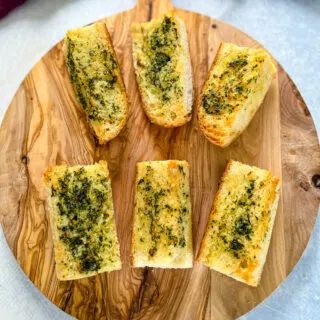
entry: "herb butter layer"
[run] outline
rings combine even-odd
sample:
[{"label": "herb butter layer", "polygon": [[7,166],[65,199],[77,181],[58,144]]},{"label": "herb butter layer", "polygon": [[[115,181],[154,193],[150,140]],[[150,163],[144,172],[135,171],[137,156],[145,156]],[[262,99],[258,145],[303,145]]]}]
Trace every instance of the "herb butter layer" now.
[{"label": "herb butter layer", "polygon": [[239,47],[232,44],[222,43],[219,49],[201,93],[198,109],[198,115],[200,126],[207,137],[214,143],[220,146],[225,147],[238,137],[247,126],[260,106],[271,83],[274,74],[276,70],[268,53],[262,49],[254,49],[243,47]]},{"label": "herb butter layer", "polygon": [[121,268],[119,249],[114,218],[111,185],[106,161],[101,161],[97,164],[85,166],[59,166],[49,167],[44,174],[45,185],[47,190],[51,224],[55,248],[56,267],[57,275],[60,280],[67,280],[80,278],[107,271],[117,270]]},{"label": "herb butter layer", "polygon": [[127,99],[121,75],[109,34],[104,23],[97,23],[89,26],[68,31],[65,38],[64,48],[66,63],[68,67],[70,78],[75,90],[78,99],[87,114],[89,123],[100,142],[103,143],[115,137],[126,122],[127,112]]},{"label": "herb butter layer", "polygon": [[182,125],[190,120],[192,104],[192,82],[191,67],[187,37],[184,23],[172,13],[168,13],[158,19],[154,19],[149,22],[133,24],[132,28],[133,48],[133,56],[135,69],[138,83],[144,106],[147,115],[151,121],[159,125],[170,127]]},{"label": "herb butter layer", "polygon": [[137,171],[135,200],[132,251],[133,265],[137,267],[148,266],[166,268],[187,268],[192,267],[193,254],[192,249],[192,235],[191,208],[189,184],[189,164],[185,161],[168,160],[170,161],[164,161],[142,162],[137,164]]},{"label": "herb butter layer", "polygon": [[260,280],[268,249],[277,208],[279,196],[279,178],[275,177],[268,171],[247,165],[234,161],[229,161],[225,171],[218,191],[215,198],[209,219],[206,232],[202,242],[198,260],[213,269],[253,286],[257,286]]}]

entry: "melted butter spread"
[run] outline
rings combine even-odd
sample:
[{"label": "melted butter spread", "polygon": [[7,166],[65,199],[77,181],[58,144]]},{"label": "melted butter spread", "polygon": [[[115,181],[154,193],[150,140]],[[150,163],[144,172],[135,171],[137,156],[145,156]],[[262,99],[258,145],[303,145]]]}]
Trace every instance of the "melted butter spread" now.
[{"label": "melted butter spread", "polygon": [[66,53],[66,60],[70,75],[71,81],[73,84],[79,101],[86,112],[90,121],[96,124],[102,123],[106,123],[110,126],[116,126],[124,119],[124,109],[125,103],[118,79],[121,75],[119,67],[116,61],[111,47],[103,35],[104,30],[101,24],[95,24],[91,26],[68,31],[65,39]]},{"label": "melted butter spread", "polygon": [[105,167],[101,165],[91,165],[93,166],[79,167],[57,166],[51,176],[51,194],[52,202],[56,210],[55,221],[58,232],[59,239],[66,254],[62,256],[61,268],[80,273],[86,273],[96,271],[118,265],[119,257],[118,245],[113,214],[113,209],[110,180]]},{"label": "melted butter spread", "polygon": [[184,61],[183,54],[184,50],[181,43],[179,26],[179,22],[173,16],[167,15],[160,19],[155,19],[150,22],[137,25],[133,33],[134,41],[134,50],[137,57],[137,66],[142,90],[146,91],[153,101],[164,108],[173,104],[183,104],[184,81],[183,76],[184,69],[183,62]]},{"label": "melted butter spread", "polygon": [[217,58],[208,78],[202,97],[201,106],[207,115],[220,118],[225,117],[242,108],[249,95],[253,94],[259,89],[256,84],[260,76],[263,75],[263,67],[265,59],[270,59],[267,53],[263,50],[238,47],[230,44],[225,44],[223,49]]},{"label": "melted butter spread", "polygon": [[184,249],[189,249],[192,244],[189,235],[191,228],[191,209],[188,176],[188,167],[186,161],[164,161],[158,162],[149,162],[139,163],[138,170],[138,176],[136,188],[136,202],[135,206],[136,218],[134,229],[135,245],[135,251],[141,253],[150,260],[160,257],[174,257],[180,251]]}]

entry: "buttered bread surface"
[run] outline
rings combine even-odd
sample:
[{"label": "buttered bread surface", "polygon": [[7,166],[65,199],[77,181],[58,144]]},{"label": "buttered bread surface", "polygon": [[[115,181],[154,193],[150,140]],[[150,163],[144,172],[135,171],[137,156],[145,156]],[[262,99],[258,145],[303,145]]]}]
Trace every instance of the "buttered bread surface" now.
[{"label": "buttered bread surface", "polygon": [[128,105],[125,89],[114,49],[105,23],[101,22],[81,28],[70,30],[66,34],[64,46],[64,54],[70,77],[72,83],[77,97],[87,116],[89,124],[98,140],[102,145],[117,136],[127,121]]},{"label": "buttered bread surface", "polygon": [[222,147],[226,147],[232,143],[246,128],[259,108],[270,86],[276,70],[269,54],[263,49],[255,49],[244,47],[239,47],[233,44],[227,43],[222,43],[212,65],[202,90],[198,105],[198,118],[200,127],[208,139],[215,144]]},{"label": "buttered bread surface", "polygon": [[188,40],[185,26],[183,21],[176,16],[173,12],[169,12],[159,18],[143,23],[132,24],[133,58],[137,81],[143,104],[144,109],[150,121],[158,125],[168,127],[176,127],[184,124],[191,119],[192,106],[193,100],[193,85]]},{"label": "buttered bread surface", "polygon": [[185,161],[169,160],[167,161],[159,161],[143,162],[137,163],[136,186],[133,228],[132,243],[132,258],[134,267],[143,267],[147,266],[165,268],[191,268],[193,264],[192,230],[191,213],[191,206],[189,180],[189,164]]},{"label": "buttered bread surface", "polygon": [[215,198],[210,216],[208,221],[206,233],[202,241],[200,252],[197,260],[215,270],[253,286],[258,286],[266,258],[270,241],[279,198],[279,193],[280,183],[279,178],[273,176],[269,171],[246,165],[236,161],[228,161],[220,186]]},{"label": "buttered bread surface", "polygon": [[49,167],[44,174],[44,179],[47,195],[51,226],[54,241],[57,277],[61,280],[71,280],[94,275],[103,272],[121,269],[120,255],[115,223],[110,179],[106,161],[102,161],[93,165],[68,167],[64,165]]}]

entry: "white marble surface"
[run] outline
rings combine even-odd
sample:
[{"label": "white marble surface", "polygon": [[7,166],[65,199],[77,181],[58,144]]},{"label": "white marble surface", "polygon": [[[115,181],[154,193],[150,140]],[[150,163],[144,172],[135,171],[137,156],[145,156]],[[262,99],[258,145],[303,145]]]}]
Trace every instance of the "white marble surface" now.
[{"label": "white marble surface", "polygon": [[[320,52],[320,1],[286,0],[251,1],[247,0],[200,0],[194,1],[172,0],[175,6],[209,15],[232,24],[246,32],[265,46],[285,68],[299,88],[310,110],[319,133],[320,125],[320,109],[317,104],[320,99],[319,74]],[[112,1],[108,0],[29,0],[27,4],[16,10],[0,22],[0,120],[3,118],[5,111],[17,88],[27,73],[41,56],[63,37],[67,29],[83,25],[134,6],[135,0]],[[299,263],[283,284],[263,303],[242,318],[245,319],[320,319],[320,222],[318,218],[316,226],[308,246]],[[20,269],[6,243],[0,229],[0,319],[72,319],[45,298],[33,285]]]}]

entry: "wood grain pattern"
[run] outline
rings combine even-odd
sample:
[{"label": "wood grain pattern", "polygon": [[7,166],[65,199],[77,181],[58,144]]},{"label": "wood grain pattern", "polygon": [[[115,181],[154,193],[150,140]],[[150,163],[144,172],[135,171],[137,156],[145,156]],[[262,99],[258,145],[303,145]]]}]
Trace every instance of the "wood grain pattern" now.
[{"label": "wood grain pattern", "polygon": [[[262,106],[245,132],[228,148],[222,150],[209,142],[198,129],[195,109],[191,121],[181,128],[167,129],[150,124],[143,112],[135,78],[132,61],[130,27],[132,22],[145,21],[174,7],[168,0],[140,0],[135,8],[107,18],[107,24],[121,67],[130,105],[128,123],[120,135],[106,146],[98,146],[90,132],[85,115],[75,97],[68,77],[61,50],[62,43],[57,44],[34,66],[17,91],[7,111],[0,130],[0,206],[1,222],[9,245],[25,273],[46,296],[63,310],[80,319],[233,319],[249,311],[273,292],[286,277],[298,261],[308,242],[317,214],[320,192],[311,181],[313,176],[320,173],[320,151],[316,133],[309,111],[293,83],[279,64],[279,72]],[[209,269],[197,262],[191,270],[134,269],[129,266],[129,259],[135,171],[135,162],[144,160],[187,159],[191,166],[191,191],[193,207],[193,229],[194,255],[198,252],[218,182],[226,161],[230,158],[271,170],[274,174],[282,176],[282,194],[270,248],[261,283],[258,288],[252,288]],[[117,229],[120,242],[123,270],[75,281],[59,282],[55,274],[53,247],[45,201],[45,194],[42,182],[42,173],[49,164],[89,164],[106,158],[111,172]],[[211,63],[221,41],[254,47],[260,47],[258,43],[234,27],[199,14],[177,9],[177,14],[185,21],[188,32],[193,70],[195,95],[197,99]]]}]

